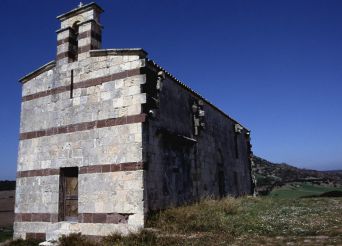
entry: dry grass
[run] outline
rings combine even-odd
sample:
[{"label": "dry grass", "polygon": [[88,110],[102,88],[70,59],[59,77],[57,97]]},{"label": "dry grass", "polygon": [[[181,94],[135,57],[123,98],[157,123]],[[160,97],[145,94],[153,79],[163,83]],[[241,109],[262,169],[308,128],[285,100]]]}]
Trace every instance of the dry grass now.
[{"label": "dry grass", "polygon": [[109,236],[97,243],[89,241],[80,235],[73,235],[59,239],[62,246],[84,245],[88,246],[99,245],[103,246],[118,245],[225,245],[342,245],[342,202],[342,198],[319,198],[293,199],[261,198],[245,197],[236,199],[232,198],[223,199],[218,201],[207,199],[195,204],[158,212],[151,215],[147,222],[147,226],[154,229],[146,229],[137,234],[131,234],[126,237],[115,234]]},{"label": "dry grass", "polygon": [[143,230],[140,233],[136,234],[128,234],[130,235],[124,237],[119,234],[113,234],[108,236],[104,238],[100,245],[106,246],[119,245],[127,245],[131,246],[136,245],[158,245],[158,239],[156,234],[147,230]]},{"label": "dry grass", "polygon": [[170,209],[153,214],[147,222],[147,227],[157,228],[161,231],[169,233],[180,233],[180,234],[223,231],[226,229],[226,223],[225,218],[238,214],[240,208],[241,200],[232,198],[227,198],[219,201],[210,199],[206,199],[198,203],[192,205],[175,208]]},{"label": "dry grass", "polygon": [[157,212],[150,216],[146,225],[154,230],[144,230],[137,234],[132,234],[126,237],[114,234],[105,238],[99,245],[215,245],[333,245],[342,245],[342,239],[341,233],[342,227],[342,198],[324,198],[290,199],[260,198],[247,197],[238,199],[230,198],[215,200],[207,199],[192,205],[169,209],[164,211]]},{"label": "dry grass", "polygon": [[[158,237],[161,242],[163,238],[177,238],[178,242],[174,245],[201,245],[205,242],[211,245],[225,245],[229,244],[244,245],[248,244],[253,245],[262,244],[266,240],[268,245],[283,245],[286,240],[291,244],[297,240],[302,242],[303,244],[305,240],[315,245],[315,238],[318,237],[319,244],[323,244],[322,240],[333,245],[342,244],[342,218],[340,215],[342,212],[342,198],[321,198],[299,199],[280,199],[265,197],[261,198],[246,197],[236,199],[232,198],[228,198],[218,201],[210,200],[206,200],[194,205],[171,209],[154,214],[148,221],[148,226],[159,229]],[[173,245],[167,243],[163,245]]]},{"label": "dry grass", "polygon": [[58,245],[61,246],[93,246],[94,244],[94,243],[90,241],[84,236],[79,233],[77,234],[71,234],[67,236],[65,235],[61,236],[58,241]]}]

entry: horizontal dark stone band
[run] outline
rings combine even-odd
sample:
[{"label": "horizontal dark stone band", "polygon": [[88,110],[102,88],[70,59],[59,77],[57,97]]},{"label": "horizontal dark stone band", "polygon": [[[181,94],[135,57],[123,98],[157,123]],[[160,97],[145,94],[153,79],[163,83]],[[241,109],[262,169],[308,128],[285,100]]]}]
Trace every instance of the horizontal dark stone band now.
[{"label": "horizontal dark stone band", "polygon": [[79,34],[78,38],[81,39],[89,37],[91,37],[99,41],[101,41],[101,34],[96,32],[92,30],[93,31],[88,30],[90,31],[86,31]]},{"label": "horizontal dark stone band", "polygon": [[30,132],[20,133],[20,140],[24,140],[53,135],[69,133],[81,131],[92,130],[90,129],[109,127],[128,124],[139,123],[145,122],[146,114],[140,114],[136,115],[128,116],[123,117],[100,120],[88,122],[79,123],[65,126],[55,127],[43,130]]},{"label": "horizontal dark stone band", "polygon": [[86,45],[84,46],[78,47],[78,54],[85,53],[85,52],[89,52],[89,51],[94,49],[94,47],[93,46],[89,44],[90,45]]},{"label": "horizontal dark stone band", "polygon": [[[91,37],[101,42],[101,34],[98,33],[94,31],[89,31],[91,30],[83,32],[78,35],[78,39],[82,39],[84,38]],[[76,40],[70,37],[68,37],[63,39],[57,40],[57,44],[58,46],[63,44],[66,43],[70,43],[75,41]]]},{"label": "horizontal dark stone band", "polygon": [[[75,55],[70,51],[65,51],[67,52],[63,52],[58,54],[57,55],[56,59],[59,60],[65,58],[67,58],[72,59]],[[82,46],[78,47],[78,54],[79,54],[83,53],[88,52],[93,49],[95,48],[93,46],[89,44],[89,45]]]},{"label": "horizontal dark stone band", "polygon": [[46,233],[26,233],[26,239],[30,239],[37,240],[45,241],[46,239]]},{"label": "horizontal dark stone band", "polygon": [[33,170],[23,171],[18,171],[17,174],[17,178],[29,177],[44,176],[58,175],[60,174],[60,170],[58,169],[41,169],[37,170]]},{"label": "horizontal dark stone band", "polygon": [[58,222],[58,214],[48,213],[16,213],[15,216],[15,222],[50,222],[54,223]]},{"label": "horizontal dark stone band", "polygon": [[[124,71],[101,77],[91,79],[74,83],[73,88],[73,89],[84,88],[99,85],[103,83],[128,77],[137,75],[142,74],[142,69],[138,68],[137,69],[133,69]],[[60,93],[66,92],[70,90],[70,85],[66,85],[68,86],[63,86],[44,91],[43,91],[28,95],[22,97],[22,101],[28,101],[42,97],[43,97]]]},{"label": "horizontal dark stone band", "polygon": [[68,37],[60,40],[57,40],[57,46],[67,43],[71,43],[76,44],[76,40],[74,38]]},{"label": "horizontal dark stone band", "polygon": [[[130,171],[143,170],[145,166],[143,162],[131,162],[129,163],[105,164],[101,165],[84,166],[79,168],[79,174],[98,173],[118,172],[119,171]],[[59,175],[60,173],[60,169],[37,169],[39,170],[18,171],[17,174],[17,178],[34,177],[40,176],[44,176]]]},{"label": "horizontal dark stone band", "polygon": [[117,171],[128,171],[143,170],[144,168],[144,163],[142,162],[133,162],[131,163],[126,163],[112,164],[96,165],[80,167],[79,172],[79,174],[96,173],[119,172]]},{"label": "horizontal dark stone band", "polygon": [[56,56],[56,60],[60,60],[64,58],[72,59],[73,57],[73,55],[71,51],[67,51],[67,52],[60,53]]},{"label": "horizontal dark stone band", "polygon": [[[78,222],[81,223],[101,223],[122,224],[127,224],[128,222],[129,216],[133,214],[131,213],[79,213],[78,216]],[[54,223],[58,222],[58,214],[56,213],[16,213],[15,216],[15,222],[49,222]]]},{"label": "horizontal dark stone band", "polygon": [[127,224],[128,222],[129,216],[133,214],[113,213],[81,213],[79,214],[78,215],[78,222],[81,223],[102,223],[121,224]]},{"label": "horizontal dark stone band", "polygon": [[70,86],[69,85],[67,86],[63,86],[55,88],[49,90],[36,93],[21,97],[23,102],[32,100],[43,97],[51,95],[55,95],[56,94],[65,92],[70,90]]}]

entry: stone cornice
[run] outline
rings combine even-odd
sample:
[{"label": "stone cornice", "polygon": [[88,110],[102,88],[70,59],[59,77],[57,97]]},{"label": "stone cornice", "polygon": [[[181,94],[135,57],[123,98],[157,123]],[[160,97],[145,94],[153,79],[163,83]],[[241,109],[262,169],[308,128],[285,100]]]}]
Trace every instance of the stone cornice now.
[{"label": "stone cornice", "polygon": [[87,4],[80,7],[78,7],[70,11],[56,17],[58,19],[61,21],[62,21],[73,16],[87,11],[91,9],[95,9],[96,10],[100,13],[104,12],[102,8],[94,2]]},{"label": "stone cornice", "polygon": [[128,55],[128,56],[132,55],[139,56],[140,59],[146,58],[148,54],[144,49],[140,48],[132,48],[128,49],[128,48],[126,49],[110,49],[92,50],[90,51],[90,55],[91,57],[106,56],[117,56]]}]

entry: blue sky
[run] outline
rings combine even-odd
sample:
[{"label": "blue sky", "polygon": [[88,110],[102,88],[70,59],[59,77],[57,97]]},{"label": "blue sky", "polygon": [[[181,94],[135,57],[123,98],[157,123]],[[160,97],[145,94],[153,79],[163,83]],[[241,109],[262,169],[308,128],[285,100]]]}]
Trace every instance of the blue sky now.
[{"label": "blue sky", "polygon": [[[342,134],[340,130],[342,123],[342,0],[232,0],[222,1],[182,0],[116,1],[100,0],[96,2],[106,10],[102,15],[104,48],[121,48],[142,47],[148,52],[150,57],[252,131],[252,143],[255,154],[275,162],[285,162],[301,167],[324,170],[329,169],[342,169]],[[56,50],[56,31],[59,27],[58,21],[55,17],[76,7],[80,1],[66,0],[51,1],[1,0],[1,35],[0,42],[1,52],[0,67],[2,87],[0,101],[1,112],[0,151],[0,179],[14,179],[15,175],[19,129],[21,85],[17,82],[19,78],[55,58]]]}]

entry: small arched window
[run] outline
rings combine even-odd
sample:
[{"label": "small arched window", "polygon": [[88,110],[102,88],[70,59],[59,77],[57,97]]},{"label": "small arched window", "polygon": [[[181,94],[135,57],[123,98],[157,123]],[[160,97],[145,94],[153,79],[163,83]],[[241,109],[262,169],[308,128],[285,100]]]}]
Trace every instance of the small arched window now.
[{"label": "small arched window", "polygon": [[78,22],[75,22],[72,27],[71,29],[70,42],[71,60],[73,61],[77,61],[78,57],[78,45],[79,33],[79,29]]}]

